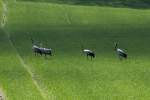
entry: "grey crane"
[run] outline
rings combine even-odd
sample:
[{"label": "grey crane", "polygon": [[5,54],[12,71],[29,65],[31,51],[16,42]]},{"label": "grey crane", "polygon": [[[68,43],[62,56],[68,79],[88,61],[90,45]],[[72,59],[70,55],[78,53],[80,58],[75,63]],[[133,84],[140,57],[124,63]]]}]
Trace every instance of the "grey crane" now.
[{"label": "grey crane", "polygon": [[32,49],[35,54],[35,55],[40,54],[42,57],[43,53],[45,56],[48,55],[52,56],[52,49],[50,48],[44,48],[35,44],[33,39],[31,39],[32,43]]},{"label": "grey crane", "polygon": [[123,49],[118,48],[118,43],[115,43],[115,50],[120,60],[124,59],[122,58],[127,59],[127,53],[122,50]]},{"label": "grey crane", "polygon": [[93,58],[95,58],[95,54],[94,51],[87,49],[83,49],[82,47],[82,52],[87,56],[87,60],[90,55],[92,61]]}]

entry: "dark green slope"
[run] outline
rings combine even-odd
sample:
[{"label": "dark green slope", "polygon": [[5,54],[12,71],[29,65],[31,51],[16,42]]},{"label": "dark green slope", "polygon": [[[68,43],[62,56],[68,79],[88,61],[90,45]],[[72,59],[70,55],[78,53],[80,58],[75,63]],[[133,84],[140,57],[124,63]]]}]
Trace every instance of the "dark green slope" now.
[{"label": "dark green slope", "polygon": [[141,8],[149,8],[150,6],[150,1],[148,0],[16,0],[19,1],[26,1],[41,2],[47,2],[62,3],[73,4],[88,5],[96,5],[111,6],[126,7]]}]

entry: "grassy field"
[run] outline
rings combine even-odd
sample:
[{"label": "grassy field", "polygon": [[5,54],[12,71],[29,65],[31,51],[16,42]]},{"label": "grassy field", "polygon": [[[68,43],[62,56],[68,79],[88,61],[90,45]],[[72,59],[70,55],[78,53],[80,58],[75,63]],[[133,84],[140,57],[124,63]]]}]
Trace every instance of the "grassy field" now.
[{"label": "grassy field", "polygon": [[[149,65],[150,53],[149,55],[150,48],[149,44],[150,38],[149,31],[150,33],[150,10],[142,10],[105,7],[85,6],[75,6],[43,3],[23,2],[17,2],[15,3],[9,3],[7,21],[6,27],[4,28],[5,32],[1,32],[2,36],[0,38],[2,47],[0,50],[2,59],[0,63],[1,67],[0,80],[1,81],[0,85],[4,91],[8,100],[80,100],[146,100],[150,99],[150,76],[150,70]],[[44,57],[36,56],[32,53],[30,37],[31,37],[38,41],[42,42],[44,46],[53,48],[54,56],[46,58]],[[125,48],[128,53],[129,57],[126,61],[119,61],[114,50],[114,42],[119,42],[121,48]],[[81,54],[81,45],[87,48],[93,49],[96,53],[96,58],[93,60],[87,60],[85,56]],[[6,34],[7,32],[10,36],[10,39]]]}]

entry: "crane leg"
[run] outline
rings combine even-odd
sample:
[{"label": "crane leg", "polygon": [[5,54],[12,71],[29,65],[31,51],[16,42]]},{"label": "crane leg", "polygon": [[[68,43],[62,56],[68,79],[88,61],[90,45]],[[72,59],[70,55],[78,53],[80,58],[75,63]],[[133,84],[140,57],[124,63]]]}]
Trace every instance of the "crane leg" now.
[{"label": "crane leg", "polygon": [[87,56],[87,61],[88,59],[88,54]]}]

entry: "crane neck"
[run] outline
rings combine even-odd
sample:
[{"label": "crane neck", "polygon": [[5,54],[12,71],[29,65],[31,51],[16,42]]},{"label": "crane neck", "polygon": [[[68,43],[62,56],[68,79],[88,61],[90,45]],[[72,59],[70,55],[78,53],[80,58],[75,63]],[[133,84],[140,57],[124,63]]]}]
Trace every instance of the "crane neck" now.
[{"label": "crane neck", "polygon": [[115,48],[116,51],[118,49],[118,45],[116,43]]}]

